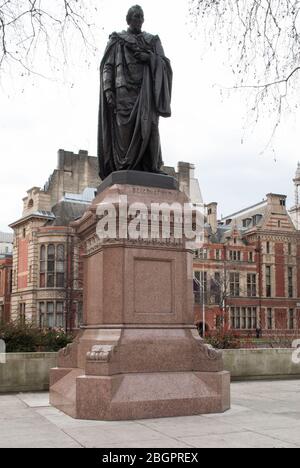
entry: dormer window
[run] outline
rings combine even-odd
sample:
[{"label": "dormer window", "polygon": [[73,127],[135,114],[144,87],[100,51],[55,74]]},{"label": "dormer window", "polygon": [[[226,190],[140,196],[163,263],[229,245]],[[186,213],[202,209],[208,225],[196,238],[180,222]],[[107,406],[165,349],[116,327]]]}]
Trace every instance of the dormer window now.
[{"label": "dormer window", "polygon": [[280,205],[283,207],[287,206],[286,205],[286,200],[285,199],[281,199],[280,201]]},{"label": "dormer window", "polygon": [[258,224],[261,220],[262,219],[262,215],[258,214],[254,216],[253,217],[253,224],[254,226]]},{"label": "dormer window", "polygon": [[247,218],[243,220],[243,227],[245,228],[249,227],[252,221],[252,220],[251,218]]},{"label": "dormer window", "polygon": [[27,206],[29,210],[30,209],[33,208],[34,204],[34,203],[33,199],[30,199]]}]

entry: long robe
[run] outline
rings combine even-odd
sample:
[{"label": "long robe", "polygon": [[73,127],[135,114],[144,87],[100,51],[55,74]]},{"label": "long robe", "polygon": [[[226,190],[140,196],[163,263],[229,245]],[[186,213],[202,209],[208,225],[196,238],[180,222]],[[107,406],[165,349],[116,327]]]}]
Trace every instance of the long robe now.
[{"label": "long robe", "polygon": [[[124,31],[120,33],[113,33],[110,37],[100,68],[100,99],[98,137],[98,152],[100,176],[103,181],[111,172],[123,170],[138,170],[150,172],[159,172],[163,163],[158,126],[160,117],[171,117],[172,70],[170,62],[165,56],[159,37],[143,32],[137,35]],[[116,101],[116,108],[112,109],[108,104],[104,93],[109,90],[114,93]],[[134,53],[143,51],[150,53],[150,63],[139,62]]]}]

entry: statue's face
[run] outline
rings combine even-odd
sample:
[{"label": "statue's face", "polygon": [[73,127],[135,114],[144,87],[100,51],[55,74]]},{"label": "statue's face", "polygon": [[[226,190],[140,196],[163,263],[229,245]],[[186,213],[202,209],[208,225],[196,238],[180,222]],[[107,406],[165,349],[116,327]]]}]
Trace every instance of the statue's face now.
[{"label": "statue's face", "polygon": [[142,11],[138,9],[137,9],[132,12],[129,22],[129,25],[132,31],[136,33],[137,33],[141,32],[142,26],[144,22],[144,15]]}]

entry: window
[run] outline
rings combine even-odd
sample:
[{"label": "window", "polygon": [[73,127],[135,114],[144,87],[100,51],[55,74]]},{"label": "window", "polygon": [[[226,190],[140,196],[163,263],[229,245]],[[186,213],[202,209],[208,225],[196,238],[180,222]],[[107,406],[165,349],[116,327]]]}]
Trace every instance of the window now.
[{"label": "window", "polygon": [[199,258],[204,260],[208,258],[208,253],[207,249],[203,249],[205,248],[199,250]]},{"label": "window", "polygon": [[243,307],[242,310],[241,328],[241,329],[245,329],[247,328],[247,324],[246,317],[247,319],[246,312],[246,308]]},{"label": "window", "polygon": [[50,245],[48,246],[47,259],[47,287],[50,288],[54,288],[55,270],[55,247],[54,245]]},{"label": "window", "polygon": [[232,261],[241,261],[241,251],[233,250],[232,249],[229,253],[229,259]]},{"label": "window", "polygon": [[60,328],[64,328],[64,303],[62,302],[57,302],[56,305],[56,320],[55,318],[56,327]]},{"label": "window", "polygon": [[43,244],[40,249],[40,286],[41,288],[45,288],[46,284],[45,278],[46,270],[46,248]]},{"label": "window", "polygon": [[65,246],[62,244],[55,245],[51,244],[47,246],[43,245],[40,248],[40,288],[65,288],[65,264],[66,266],[65,257]]},{"label": "window", "polygon": [[64,245],[58,245],[57,247],[57,251],[56,272],[56,287],[61,288],[63,288],[65,285],[65,249]]},{"label": "window", "polygon": [[214,299],[214,303],[220,305],[221,305],[221,276],[219,272],[215,272],[214,277],[211,282],[211,295]]},{"label": "window", "polygon": [[239,273],[230,273],[230,295],[236,297],[240,296],[240,277]]},{"label": "window", "polygon": [[252,219],[250,218],[246,218],[248,219],[244,219],[243,222],[243,227],[246,228],[250,226],[252,221]]},{"label": "window", "polygon": [[77,307],[77,328],[79,328],[83,323],[83,304],[82,302],[78,302]]},{"label": "window", "polygon": [[272,293],[271,278],[272,280],[271,275],[272,271],[271,270],[271,266],[266,266],[266,295],[267,297],[271,297]]},{"label": "window", "polygon": [[285,199],[281,199],[280,201],[280,205],[284,207],[286,206],[286,200]]},{"label": "window", "polygon": [[221,251],[222,250],[218,249],[216,251],[216,260],[221,260]]},{"label": "window", "polygon": [[268,242],[270,241],[266,242],[266,253],[269,254],[270,254],[270,242]]},{"label": "window", "polygon": [[256,297],[257,293],[256,280],[256,274],[248,274],[247,277],[247,293],[248,297]]},{"label": "window", "polygon": [[291,256],[292,254],[292,244],[290,243],[288,243],[288,255]]},{"label": "window", "polygon": [[278,220],[278,228],[281,228],[281,222],[282,221]]},{"label": "window", "polygon": [[252,217],[253,221],[253,226],[256,226],[261,221],[262,217],[262,215],[256,215]]},{"label": "window", "polygon": [[26,303],[20,303],[19,306],[19,320],[22,325],[24,325],[26,321]]},{"label": "window", "polygon": [[267,311],[267,326],[268,330],[272,330],[273,328],[273,312],[271,308],[268,308]]},{"label": "window", "polygon": [[207,301],[207,272],[203,271],[197,271],[195,272],[196,286],[196,296],[195,298],[197,303],[203,303],[203,299],[206,303]]},{"label": "window", "polygon": [[289,298],[293,298],[293,269],[294,268],[290,267],[288,269],[288,296]]},{"label": "window", "polygon": [[254,256],[253,252],[249,252],[249,262],[253,263],[254,261]]},{"label": "window", "polygon": [[255,330],[257,327],[257,307],[231,307],[230,315],[231,319],[230,320],[232,329],[242,329]]},{"label": "window", "polygon": [[234,329],[240,329],[241,327],[241,310],[238,306],[237,308],[231,307],[231,328]]},{"label": "window", "polygon": [[64,328],[65,324],[64,303],[65,302],[59,301],[55,302],[39,302],[39,322],[40,328],[54,328],[52,327],[60,328]]},{"label": "window", "polygon": [[45,324],[47,328],[53,328],[55,323],[54,320],[54,302],[47,302],[47,304],[46,319]]},{"label": "window", "polygon": [[44,328],[46,325],[45,307],[45,303],[44,302],[40,302],[39,305],[39,324],[40,328]]},{"label": "window", "polygon": [[294,330],[295,320],[295,316],[294,309],[290,309],[289,311],[288,326],[289,330]]}]

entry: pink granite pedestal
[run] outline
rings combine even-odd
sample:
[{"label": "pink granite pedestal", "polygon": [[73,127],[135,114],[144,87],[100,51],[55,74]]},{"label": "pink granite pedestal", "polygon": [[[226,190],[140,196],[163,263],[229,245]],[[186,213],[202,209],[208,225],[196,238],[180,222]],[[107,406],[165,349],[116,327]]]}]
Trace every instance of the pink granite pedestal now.
[{"label": "pink granite pedestal", "polygon": [[[97,196],[91,208],[76,225],[85,252],[84,265],[84,327],[74,343],[59,353],[59,367],[50,372],[50,403],[75,418],[97,420],[124,420],[179,416],[223,412],[230,408],[230,374],[223,370],[222,354],[208,346],[201,340],[194,325],[192,253],[187,247],[185,239],[171,239],[100,240],[96,233],[98,219],[97,204],[112,203],[119,217],[120,197],[127,196],[128,205],[134,202],[142,202],[149,207],[151,203],[178,203],[182,205],[187,202],[186,196],[180,191],[128,185],[114,185]],[[150,223],[150,214],[148,219],[143,218],[143,222]],[[155,220],[162,224],[162,216]]]}]

